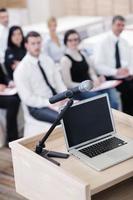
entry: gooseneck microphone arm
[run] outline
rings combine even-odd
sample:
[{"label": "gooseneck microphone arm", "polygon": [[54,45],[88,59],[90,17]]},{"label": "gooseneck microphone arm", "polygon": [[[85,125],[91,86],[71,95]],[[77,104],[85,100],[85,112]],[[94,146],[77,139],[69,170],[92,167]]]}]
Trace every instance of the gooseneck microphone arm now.
[{"label": "gooseneck microphone arm", "polygon": [[56,95],[55,95],[49,99],[50,104],[51,103],[55,103],[64,99],[69,98],[69,100],[66,105],[61,111],[57,117],[53,124],[44,136],[39,142],[36,146],[35,152],[45,158],[49,160],[55,164],[58,165],[60,165],[60,163],[50,158],[53,157],[64,158],[68,158],[69,156],[69,154],[66,154],[57,152],[49,151],[45,149],[45,142],[50,135],[54,129],[58,124],[64,115],[67,110],[72,106],[73,102],[74,94],[78,92],[83,92],[92,90],[93,84],[91,80],[87,80],[80,83],[79,86],[76,87]]},{"label": "gooseneck microphone arm", "polygon": [[62,109],[57,118],[50,128],[45,135],[39,142],[40,143],[36,145],[36,147],[35,152],[45,158],[57,165],[60,165],[60,163],[52,159],[51,158],[51,157],[64,158],[68,158],[69,156],[69,154],[62,153],[58,152],[49,151],[45,149],[45,142],[50,135],[54,129],[58,124],[64,115],[67,110],[71,107],[73,103],[73,99],[72,98],[70,99],[69,100],[64,108]]}]

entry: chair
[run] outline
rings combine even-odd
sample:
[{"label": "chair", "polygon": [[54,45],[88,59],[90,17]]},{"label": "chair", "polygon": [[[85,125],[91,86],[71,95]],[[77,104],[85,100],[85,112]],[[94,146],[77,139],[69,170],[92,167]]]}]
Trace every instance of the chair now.
[{"label": "chair", "polygon": [[[5,145],[6,139],[6,133],[7,135],[6,130],[6,110],[4,109],[0,109],[0,147],[3,147]],[[22,137],[23,135],[24,122],[23,118],[23,114],[21,106],[20,107],[18,112],[17,121],[18,125],[18,129],[19,137]]]},{"label": "chair", "polygon": [[30,114],[27,108],[27,106],[22,103],[22,106],[24,114],[24,137],[35,135],[35,134],[45,132],[48,130],[51,125],[51,123],[44,122],[34,119]]},{"label": "chair", "polygon": [[6,111],[4,109],[0,109],[0,147],[3,147],[5,143],[6,137],[6,121],[5,117],[6,115]]}]

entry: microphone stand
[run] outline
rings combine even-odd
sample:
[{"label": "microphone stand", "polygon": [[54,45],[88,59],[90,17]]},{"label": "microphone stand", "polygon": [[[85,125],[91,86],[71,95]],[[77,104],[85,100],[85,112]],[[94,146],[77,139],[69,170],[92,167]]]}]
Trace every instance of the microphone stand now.
[{"label": "microphone stand", "polygon": [[66,105],[61,111],[57,117],[57,118],[49,129],[45,135],[39,142],[36,146],[35,152],[41,156],[45,158],[50,161],[59,166],[61,164],[50,157],[63,158],[65,159],[69,157],[69,154],[62,153],[58,152],[50,151],[45,149],[45,143],[47,139],[50,135],[54,129],[58,124],[64,115],[67,110],[72,106],[74,100],[73,99],[72,97],[71,100],[70,98]]}]

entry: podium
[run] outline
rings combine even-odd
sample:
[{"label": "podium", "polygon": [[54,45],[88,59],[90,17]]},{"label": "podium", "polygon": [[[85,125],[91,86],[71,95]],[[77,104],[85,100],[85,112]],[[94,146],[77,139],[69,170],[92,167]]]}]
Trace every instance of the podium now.
[{"label": "podium", "polygon": [[[112,167],[100,172],[94,170],[80,161],[79,159],[71,155],[68,159],[63,159],[55,158],[62,165],[58,166],[47,160],[35,153],[34,154],[35,147],[37,142],[42,138],[43,134],[38,134],[38,135],[26,138],[20,139],[10,143],[10,146],[12,153],[15,180],[16,192],[17,192],[28,199],[33,200],[40,200],[44,199],[49,200],[57,199],[62,200],[91,200],[91,196],[116,184],[133,176],[133,158],[132,158]],[[116,129],[118,134],[127,136],[133,139],[133,117],[118,111],[113,110],[113,114],[115,122]],[[46,148],[50,150],[62,152],[67,152],[64,140],[63,131],[61,126],[54,130],[46,143]],[[112,195],[112,200],[113,200],[113,193]]]}]

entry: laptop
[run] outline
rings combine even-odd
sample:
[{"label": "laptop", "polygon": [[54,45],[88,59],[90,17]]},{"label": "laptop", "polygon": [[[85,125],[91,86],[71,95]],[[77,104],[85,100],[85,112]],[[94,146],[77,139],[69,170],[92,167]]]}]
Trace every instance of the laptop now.
[{"label": "laptop", "polygon": [[65,114],[61,122],[63,126],[65,138],[67,149],[69,153],[75,156],[88,165],[93,168],[99,171],[103,170],[121,162],[130,158],[133,157],[133,141],[132,139],[121,136],[116,133],[114,122],[110,105],[109,100],[107,94],[102,94],[104,95],[99,95],[95,97],[84,100],[77,103],[70,107],[68,111]]}]

